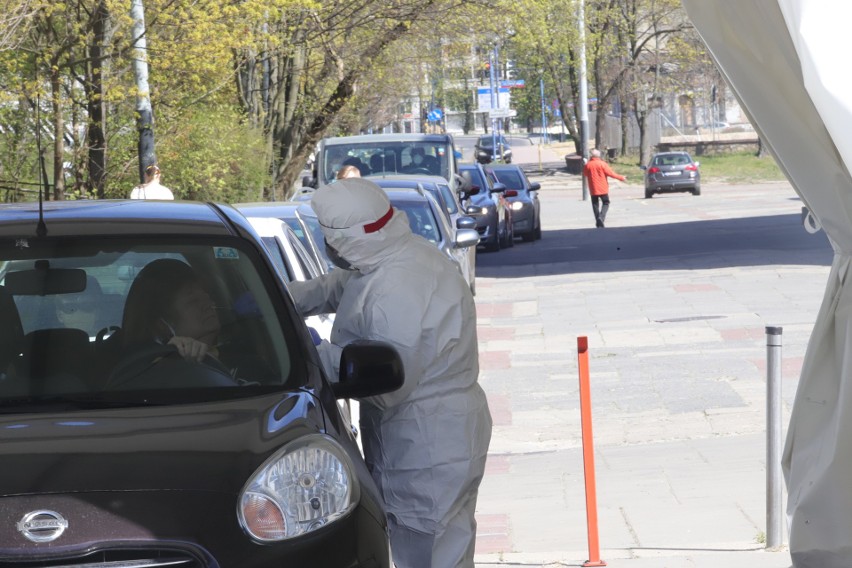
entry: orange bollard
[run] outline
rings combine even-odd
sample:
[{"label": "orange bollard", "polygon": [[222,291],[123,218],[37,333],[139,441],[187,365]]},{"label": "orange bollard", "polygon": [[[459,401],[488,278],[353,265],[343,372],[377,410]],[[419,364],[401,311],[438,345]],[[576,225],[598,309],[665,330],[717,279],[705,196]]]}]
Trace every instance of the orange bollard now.
[{"label": "orange bollard", "polygon": [[591,405],[590,378],[588,354],[588,338],[580,335],[577,339],[578,356],[579,388],[585,485],[589,558],[582,566],[587,567],[606,566],[606,562],[601,561],[598,535],[595,471],[594,460]]}]

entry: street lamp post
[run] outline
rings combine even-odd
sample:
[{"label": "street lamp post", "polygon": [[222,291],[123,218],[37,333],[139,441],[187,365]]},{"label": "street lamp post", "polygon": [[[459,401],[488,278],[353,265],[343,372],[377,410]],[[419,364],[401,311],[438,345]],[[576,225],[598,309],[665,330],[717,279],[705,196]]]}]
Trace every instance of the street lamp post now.
[{"label": "street lamp post", "polygon": [[541,133],[540,143],[547,143],[547,127],[546,110],[546,106],[544,86],[543,75],[540,78],[540,89],[541,107],[541,111],[542,135]]},{"label": "street lamp post", "polygon": [[[579,69],[579,93],[580,115],[580,146],[584,164],[588,161],[589,154],[588,143],[588,101],[586,67],[585,28],[584,5],[584,0],[578,0],[578,7],[579,41],[580,41],[579,58],[580,62]],[[585,176],[582,176],[582,197],[584,201],[589,200],[589,191],[587,182]]]}]

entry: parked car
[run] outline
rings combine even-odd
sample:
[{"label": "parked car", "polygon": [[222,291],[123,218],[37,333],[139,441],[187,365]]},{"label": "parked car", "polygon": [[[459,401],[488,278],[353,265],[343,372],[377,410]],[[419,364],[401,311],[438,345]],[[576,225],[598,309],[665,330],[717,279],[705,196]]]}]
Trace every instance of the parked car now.
[{"label": "parked car", "polygon": [[[381,187],[387,189],[418,189],[429,193],[437,202],[447,221],[452,238],[449,240],[456,240],[459,230],[476,228],[476,220],[464,213],[457,193],[450,189],[448,182],[439,177],[395,176],[390,176],[379,178],[370,178]],[[465,258],[460,263],[473,292],[475,293],[475,280],[476,246],[459,249]]]},{"label": "parked car", "polygon": [[482,164],[487,164],[492,162],[494,157],[506,163],[511,163],[512,157],[512,153],[511,146],[502,134],[496,134],[497,151],[494,150],[495,137],[490,134],[479,136],[474,148],[476,161]]},{"label": "parked car", "polygon": [[694,162],[687,152],[662,152],[654,155],[647,166],[640,166],[645,172],[645,198],[652,198],[655,193],[674,192],[690,192],[697,197],[701,192],[699,162]]},{"label": "parked car", "polygon": [[508,190],[505,185],[499,183],[495,184],[489,177],[479,163],[459,164],[459,172],[464,181],[462,188],[464,195],[465,213],[476,219],[476,228],[480,236],[480,244],[488,251],[498,251],[504,247],[511,247],[514,243],[514,235],[512,231],[512,214],[511,207],[506,198],[515,196],[517,192],[513,190]]},{"label": "parked car", "polygon": [[[271,258],[276,266],[281,272],[287,282],[301,282],[318,277],[325,272],[316,262],[312,255],[304,246],[302,242],[287,222],[275,217],[247,217],[252,226],[257,232],[270,254]],[[317,331],[320,337],[330,341],[333,314],[322,314],[305,318],[307,325]]]},{"label": "parked car", "polygon": [[471,290],[475,295],[475,248],[479,241],[479,233],[472,228],[454,229],[449,223],[438,203],[429,192],[421,188],[396,187],[393,183],[387,183],[381,186],[395,208],[404,212],[408,219],[412,232],[424,238],[439,248],[449,259],[455,263]]},{"label": "parked car", "polygon": [[[296,566],[392,566],[381,498],[335,403],[336,399],[374,395],[396,389],[402,382],[401,359],[386,343],[354,343],[344,350],[340,382],[329,383],[307,329],[254,228],[235,208],[211,203],[83,200],[34,202],[0,206],[0,470],[0,563],[19,566],[175,566],[232,568]],[[205,290],[184,305],[204,311],[206,323],[219,322],[218,361],[205,357],[203,364],[183,359],[172,345],[151,341],[129,342],[125,310],[134,305],[133,314],[159,313],[158,297],[140,276],[170,262],[195,272]],[[79,326],[94,312],[105,324],[93,337]],[[155,329],[142,329],[165,342],[171,324],[166,321]],[[70,301],[77,309],[59,319],[55,310]],[[160,290],[169,290],[168,271],[157,280]]]},{"label": "parked car", "polygon": [[507,197],[512,209],[512,224],[514,236],[520,236],[526,243],[541,238],[540,201],[538,195],[541,185],[537,182],[530,182],[522,168],[516,165],[491,164],[489,168],[500,182],[504,184],[507,188],[516,191],[518,195]]},{"label": "parked car", "polygon": [[237,209],[247,217],[267,217],[280,219],[290,226],[302,244],[309,252],[322,273],[326,273],[335,267],[328,257],[324,244],[324,237],[315,213],[308,202],[253,202],[233,204]]}]

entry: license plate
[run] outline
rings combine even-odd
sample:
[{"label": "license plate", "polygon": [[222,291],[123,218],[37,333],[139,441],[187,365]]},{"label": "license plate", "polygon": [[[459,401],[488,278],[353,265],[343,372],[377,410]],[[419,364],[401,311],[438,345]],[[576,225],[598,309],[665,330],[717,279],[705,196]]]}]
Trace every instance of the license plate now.
[{"label": "license plate", "polygon": [[681,174],[681,172],[677,171],[673,171],[669,172],[663,172],[663,175],[666,176],[676,176]]}]

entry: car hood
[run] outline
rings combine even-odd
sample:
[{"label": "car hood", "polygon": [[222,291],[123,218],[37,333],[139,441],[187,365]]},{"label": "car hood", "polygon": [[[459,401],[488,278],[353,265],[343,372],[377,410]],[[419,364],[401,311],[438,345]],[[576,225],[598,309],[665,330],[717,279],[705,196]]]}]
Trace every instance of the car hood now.
[{"label": "car hood", "polygon": [[297,391],[231,401],[177,406],[164,406],[114,410],[80,411],[71,413],[0,415],[0,464],[0,497],[31,494],[118,491],[164,491],[185,490],[237,493],[263,461],[281,445],[300,435],[324,429],[323,413],[313,393]]}]

